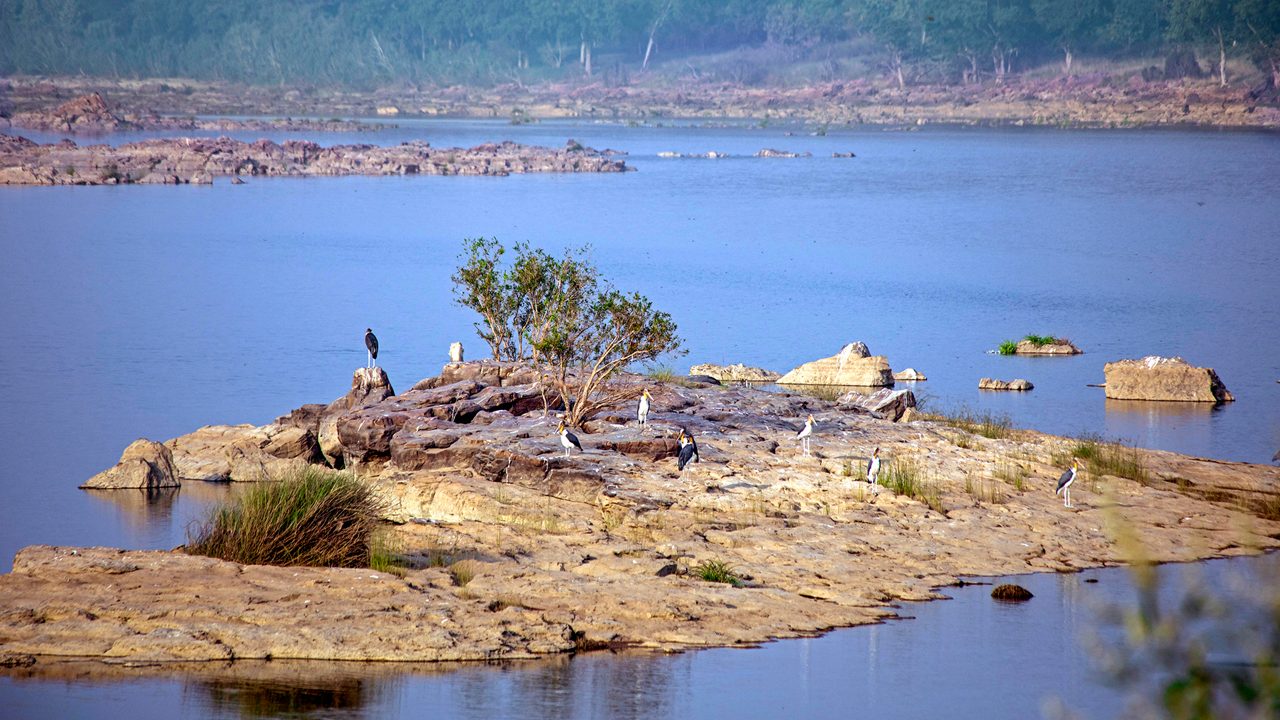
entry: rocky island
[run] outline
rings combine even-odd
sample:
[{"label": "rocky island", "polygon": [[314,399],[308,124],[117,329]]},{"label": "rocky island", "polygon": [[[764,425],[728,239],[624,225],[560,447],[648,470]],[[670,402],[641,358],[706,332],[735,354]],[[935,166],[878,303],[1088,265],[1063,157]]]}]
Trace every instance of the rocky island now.
[{"label": "rocky island", "polygon": [[478,175],[501,176],[517,173],[625,172],[629,167],[610,153],[587,148],[571,140],[561,149],[522,145],[514,142],[488,143],[469,148],[435,148],[423,141],[408,142],[386,147],[367,144],[322,146],[305,140],[243,142],[227,138],[167,138],[146,140],[117,146],[100,145],[81,146],[68,139],[53,144],[40,144],[22,137],[0,134],[0,185],[205,184],[212,183],[214,177],[284,176],[399,175]]},{"label": "rocky island", "polygon": [[[951,418],[908,414],[899,422],[865,409],[855,393],[833,400],[733,386],[622,375],[615,381],[638,396],[646,388],[653,398],[646,429],[637,428],[633,404],[599,412],[577,429],[583,449],[566,456],[556,431],[556,407],[545,403],[533,373],[521,366],[455,362],[397,395],[381,369],[358,369],[350,392],[330,403],[303,406],[264,426],[216,426],[162,443],[134,444],[111,475],[116,485],[259,480],[298,464],[346,467],[386,499],[402,564],[396,571],[244,565],[174,552],[35,546],[19,551],[12,572],[0,577],[0,659],[7,665],[39,664],[54,655],[145,662],[218,659],[493,660],[623,645],[665,650],[758,643],[881,620],[901,601],[939,597],[935,589],[970,575],[1071,571],[1133,560],[1116,537],[1134,537],[1150,561],[1177,561],[1257,552],[1280,546],[1279,468],[1128,449],[1136,464],[1125,471],[1104,463],[1098,445],[1084,453],[1080,440],[1015,430],[991,432]],[[1086,455],[1070,509],[1053,492],[1063,466]],[[700,457],[679,472],[675,457],[682,430],[697,439]],[[802,455],[795,434],[809,415],[815,419],[811,456]],[[863,480],[865,460],[878,447],[883,463],[878,486]]]}]

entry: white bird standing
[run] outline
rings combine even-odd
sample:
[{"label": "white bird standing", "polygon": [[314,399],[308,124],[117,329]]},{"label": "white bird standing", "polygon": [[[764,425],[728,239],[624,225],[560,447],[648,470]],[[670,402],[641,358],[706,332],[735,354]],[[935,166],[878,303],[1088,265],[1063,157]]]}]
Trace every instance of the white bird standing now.
[{"label": "white bird standing", "polygon": [[881,466],[881,461],[879,457],[879,448],[875,447],[873,454],[869,460],[867,467],[867,473],[866,475],[867,481],[873,485],[877,485],[879,471]]},{"label": "white bird standing", "polygon": [[562,445],[565,449],[566,457],[570,456],[572,448],[576,447],[580,452],[584,451],[577,436],[568,429],[562,421],[558,429]]},{"label": "white bird standing", "polygon": [[1078,461],[1073,461],[1072,467],[1061,475],[1057,484],[1056,493],[1064,496],[1064,507],[1070,508],[1073,507],[1070,500],[1070,487],[1075,480],[1077,473],[1078,465]]},{"label": "white bird standing", "polygon": [[806,456],[810,454],[810,439],[813,432],[815,421],[813,415],[810,414],[803,428],[797,433],[796,438],[801,441],[803,454]]},{"label": "white bird standing", "polygon": [[642,431],[647,425],[647,418],[651,403],[651,397],[647,388],[644,388],[639,401],[637,415],[640,428]]}]

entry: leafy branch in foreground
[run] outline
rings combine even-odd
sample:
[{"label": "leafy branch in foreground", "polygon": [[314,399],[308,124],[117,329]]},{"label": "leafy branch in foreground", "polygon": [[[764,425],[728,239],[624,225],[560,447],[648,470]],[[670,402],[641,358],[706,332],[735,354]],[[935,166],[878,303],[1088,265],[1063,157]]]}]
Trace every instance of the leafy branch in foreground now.
[{"label": "leafy branch in foreground", "polygon": [[556,394],[566,409],[566,424],[578,425],[596,411],[634,396],[634,388],[615,388],[609,381],[626,367],[680,351],[681,341],[671,315],[656,309],[649,299],[637,293],[625,293],[612,287],[586,257],[588,248],[569,249],[559,258],[523,243],[513,246],[513,261],[505,268],[502,263],[506,248],[496,239],[465,239],[461,262],[453,277],[457,302],[481,315],[476,330],[490,346],[494,359],[530,363],[541,375],[544,388]]}]

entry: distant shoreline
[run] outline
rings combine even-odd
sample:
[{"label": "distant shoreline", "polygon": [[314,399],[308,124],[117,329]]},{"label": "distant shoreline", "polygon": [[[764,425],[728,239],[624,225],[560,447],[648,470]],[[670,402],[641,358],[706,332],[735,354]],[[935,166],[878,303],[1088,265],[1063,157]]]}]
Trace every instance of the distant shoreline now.
[{"label": "distant shoreline", "polygon": [[1280,130],[1280,97],[1273,87],[1254,92],[1242,86],[1221,87],[1209,80],[1143,82],[1098,75],[1051,79],[1016,79],[1000,85],[898,87],[859,78],[799,87],[757,88],[728,83],[636,84],[615,87],[599,83],[559,83],[523,86],[416,88],[356,92],[307,88],[258,87],[178,79],[127,80],[15,77],[0,80],[6,116],[52,108],[79,95],[97,91],[123,113],[143,115],[417,119],[434,118],[490,118],[520,124],[552,119],[616,120],[652,124],[674,120],[746,120],[762,125],[796,123],[827,128],[837,126],[903,126],[938,125],[992,127],[1054,127],[1078,129],[1247,129]]}]

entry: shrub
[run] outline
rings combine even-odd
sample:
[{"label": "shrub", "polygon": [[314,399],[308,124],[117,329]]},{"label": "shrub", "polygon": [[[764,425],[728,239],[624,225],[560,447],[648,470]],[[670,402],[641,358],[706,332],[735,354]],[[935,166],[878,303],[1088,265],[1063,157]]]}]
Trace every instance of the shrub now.
[{"label": "shrub", "polygon": [[1017,347],[1017,342],[1010,340],[1006,340],[1001,342],[998,348],[999,355],[1012,355],[1016,353]]},{"label": "shrub", "polygon": [[1047,335],[1043,336],[1039,335],[1029,334],[1024,337],[1024,340],[1038,347],[1058,343],[1060,339]]},{"label": "shrub", "polygon": [[717,559],[710,559],[702,562],[693,569],[694,574],[705,581],[729,584],[736,586],[741,585],[741,580],[732,567],[727,562]]},{"label": "shrub", "polygon": [[370,565],[374,535],[384,508],[368,486],[349,473],[331,471],[312,466],[303,466],[274,479],[256,485],[234,501],[213,510],[186,546],[186,552],[246,564],[297,566],[365,567]]}]

